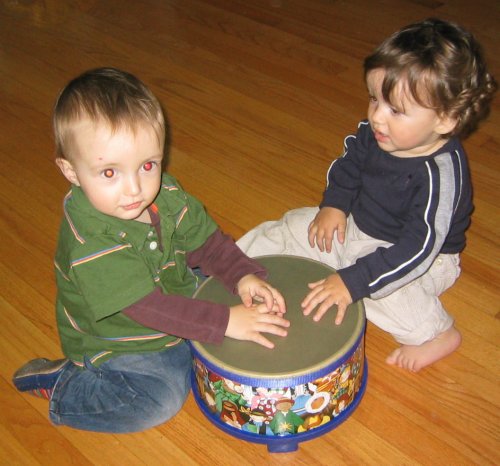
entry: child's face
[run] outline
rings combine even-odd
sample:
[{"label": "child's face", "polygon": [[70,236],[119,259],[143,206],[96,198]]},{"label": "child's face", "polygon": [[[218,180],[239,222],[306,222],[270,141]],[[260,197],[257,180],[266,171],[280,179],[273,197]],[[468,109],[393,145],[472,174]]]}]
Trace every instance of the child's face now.
[{"label": "child's face", "polygon": [[374,69],[367,74],[367,86],[370,98],[368,110],[368,119],[380,148],[398,157],[410,157],[430,155],[447,141],[441,136],[448,133],[454,128],[456,122],[446,117],[439,117],[435,110],[420,106],[411,96],[410,92],[405,92],[404,83],[398,84],[395,89],[393,104],[384,100],[382,93],[382,85],[385,74],[384,69]]},{"label": "child's face", "polygon": [[63,173],[70,182],[81,187],[93,206],[102,213],[124,220],[150,221],[149,215],[146,209],[153,202],[159,191],[161,183],[161,165],[163,154],[163,142],[159,141],[153,128],[140,124],[135,133],[126,128],[122,128],[113,133],[107,125],[93,123],[84,119],[74,131],[74,153],[71,162],[60,158],[57,162]]}]

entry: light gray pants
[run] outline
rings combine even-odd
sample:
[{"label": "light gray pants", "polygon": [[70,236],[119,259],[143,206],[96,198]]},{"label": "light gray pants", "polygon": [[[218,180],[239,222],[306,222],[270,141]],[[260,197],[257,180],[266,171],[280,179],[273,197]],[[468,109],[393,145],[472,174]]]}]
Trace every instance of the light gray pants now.
[{"label": "light gray pants", "polygon": [[[428,271],[417,279],[386,296],[375,300],[367,297],[363,300],[368,320],[389,333],[399,342],[406,345],[419,345],[434,338],[441,333],[449,329],[453,324],[453,319],[444,309],[438,296],[454,284],[460,273],[459,254],[441,254],[436,259]],[[331,253],[321,252],[317,247],[311,248],[308,242],[308,226],[318,212],[318,208],[305,207],[287,212],[281,220],[265,222],[251,230],[237,241],[237,245],[248,255],[252,257],[275,254],[294,255],[313,259],[324,263],[338,270],[355,263],[357,259],[370,253],[379,247],[387,247],[392,244],[371,237],[363,233],[356,225],[352,217],[348,217],[344,244],[340,244],[335,235]]]}]

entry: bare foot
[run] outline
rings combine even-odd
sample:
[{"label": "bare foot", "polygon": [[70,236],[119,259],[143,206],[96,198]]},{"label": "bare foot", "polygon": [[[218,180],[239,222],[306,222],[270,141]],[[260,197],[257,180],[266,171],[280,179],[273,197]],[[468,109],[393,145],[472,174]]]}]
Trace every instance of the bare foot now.
[{"label": "bare foot", "polygon": [[421,369],[441,359],[450,354],[460,346],[461,340],[461,335],[454,326],[440,334],[434,339],[419,345],[403,345],[392,352],[386,359],[386,364],[395,365],[399,367],[413,372],[417,372]]}]

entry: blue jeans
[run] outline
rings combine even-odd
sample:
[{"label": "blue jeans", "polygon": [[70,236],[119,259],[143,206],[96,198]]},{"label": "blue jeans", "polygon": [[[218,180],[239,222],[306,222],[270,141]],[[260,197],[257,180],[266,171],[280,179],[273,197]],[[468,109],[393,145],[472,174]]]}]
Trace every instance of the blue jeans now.
[{"label": "blue jeans", "polygon": [[125,433],[141,431],[163,423],[175,415],[181,408],[190,390],[191,353],[186,342],[160,352],[122,355],[107,361],[96,368],[87,360],[83,369],[71,364],[66,367],[58,380],[50,402],[49,415],[52,422],[57,425],[65,425],[78,429],[100,432]]}]

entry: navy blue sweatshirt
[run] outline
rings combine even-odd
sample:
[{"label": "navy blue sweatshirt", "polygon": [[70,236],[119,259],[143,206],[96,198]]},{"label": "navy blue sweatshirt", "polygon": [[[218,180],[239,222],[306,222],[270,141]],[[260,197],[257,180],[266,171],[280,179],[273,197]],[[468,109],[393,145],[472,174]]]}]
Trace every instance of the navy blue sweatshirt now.
[{"label": "navy blue sweatshirt", "polygon": [[462,251],[465,246],[465,232],[469,225],[472,211],[472,191],[466,155],[459,139],[452,138],[436,152],[428,156],[403,158],[394,156],[380,149],[368,122],[363,120],[359,125],[357,134],[348,136],[345,140],[345,150],[343,156],[333,162],[329,169],[327,186],[320,207],[334,207],[352,215],[358,227],[365,233],[375,238],[392,243],[391,247],[380,247],[370,254],[357,260],[354,265],[338,270],[354,301],[366,297],[374,299],[386,296],[425,273],[440,253],[452,254]]}]

